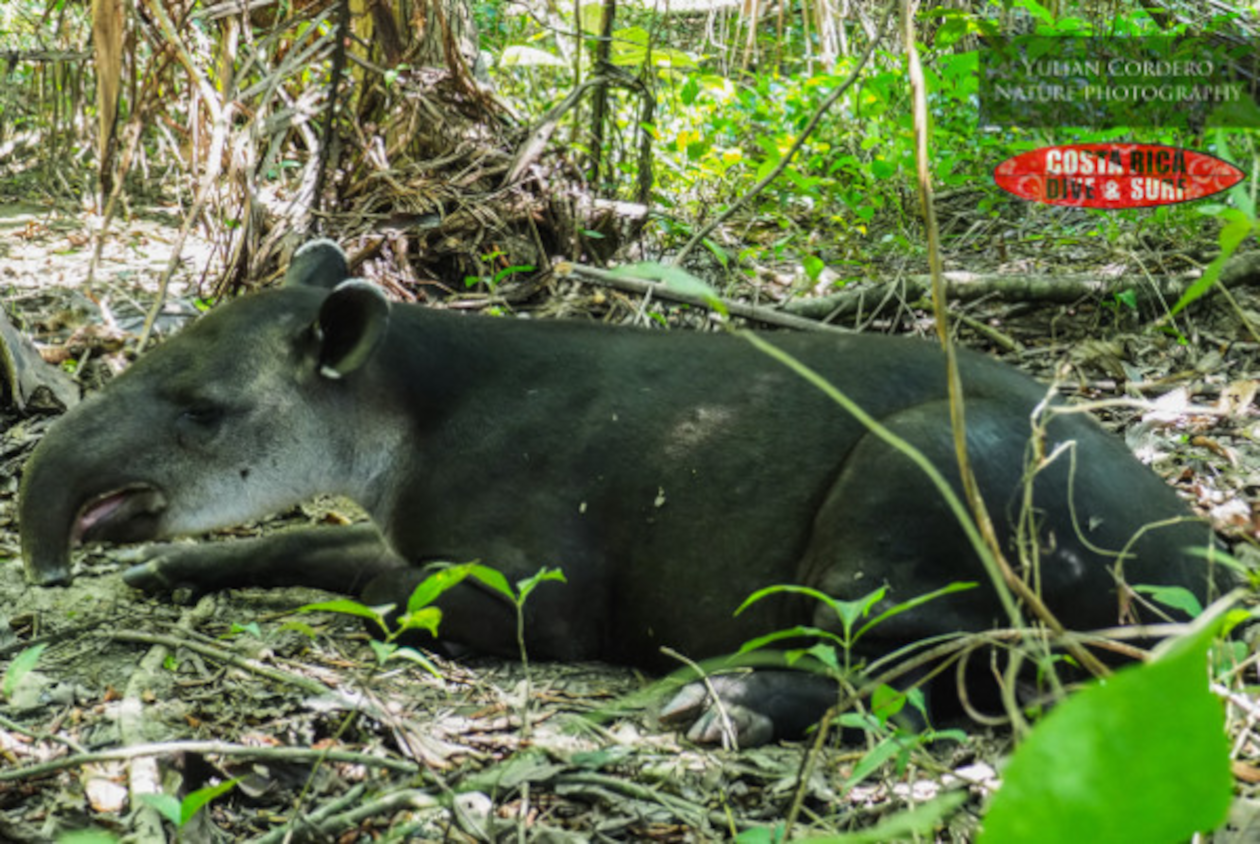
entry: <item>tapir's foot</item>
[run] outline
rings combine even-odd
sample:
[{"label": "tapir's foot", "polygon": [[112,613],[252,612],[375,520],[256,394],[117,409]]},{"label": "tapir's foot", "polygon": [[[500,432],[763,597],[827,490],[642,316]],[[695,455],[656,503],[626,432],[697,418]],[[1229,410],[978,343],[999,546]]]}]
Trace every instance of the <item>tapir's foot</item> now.
[{"label": "tapir's foot", "polygon": [[374,528],[368,524],[348,527],[291,529],[256,539],[164,546],[157,549],[146,563],[133,567],[124,573],[125,583],[147,592],[169,593],[186,590],[195,596],[216,590],[249,586],[308,586],[351,595],[359,595],[366,584],[385,573],[406,567],[406,563],[387,548]]},{"label": "tapir's foot", "polygon": [[178,603],[188,603],[221,586],[212,573],[217,569],[232,569],[234,555],[224,550],[224,542],[205,545],[172,545],[155,548],[146,562],[131,567],[123,573],[123,580],[127,585],[148,593],[172,596]]},{"label": "tapir's foot", "polygon": [[[697,743],[720,744],[725,734],[741,747],[751,747],[777,740],[798,738],[819,721],[837,698],[837,687],[834,681],[824,676],[803,671],[777,670],[760,670],[750,672],[712,676],[707,685],[699,681],[688,684],[662,709],[660,716],[663,723],[673,725],[692,724],[686,736]],[[710,685],[720,701],[716,704],[709,692]]]}]

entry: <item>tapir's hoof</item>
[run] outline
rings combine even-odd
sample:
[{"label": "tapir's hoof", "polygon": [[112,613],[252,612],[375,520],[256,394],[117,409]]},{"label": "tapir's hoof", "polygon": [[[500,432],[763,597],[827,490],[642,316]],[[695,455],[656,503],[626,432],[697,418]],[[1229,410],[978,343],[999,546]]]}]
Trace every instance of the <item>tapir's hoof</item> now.
[{"label": "tapir's hoof", "polygon": [[[836,698],[836,684],[827,677],[802,671],[763,670],[745,673],[720,675],[709,678],[708,685],[698,681],[688,684],[661,710],[660,717],[664,724],[679,726],[691,724],[686,737],[698,743],[729,743],[733,740],[740,747],[750,747],[781,739],[799,738],[820,719]],[[710,685],[722,704],[716,705],[709,693]]]},{"label": "tapir's hoof", "polygon": [[145,592],[161,592],[173,588],[174,584],[169,583],[163,574],[160,560],[153,560],[145,563],[133,566],[124,572],[123,579],[127,585]]},{"label": "tapir's hoof", "polygon": [[133,566],[123,573],[123,579],[126,584],[147,593],[169,596],[175,603],[186,604],[191,603],[210,590],[200,575],[205,569],[207,554],[202,546],[177,546],[159,549],[147,562]]}]

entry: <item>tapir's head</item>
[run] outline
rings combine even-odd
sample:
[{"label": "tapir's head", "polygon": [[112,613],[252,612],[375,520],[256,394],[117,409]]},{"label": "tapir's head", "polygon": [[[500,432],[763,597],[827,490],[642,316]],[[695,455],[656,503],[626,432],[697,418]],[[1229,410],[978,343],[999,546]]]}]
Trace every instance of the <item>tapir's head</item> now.
[{"label": "tapir's head", "polygon": [[293,259],[283,288],[245,297],[219,308],[139,360],[98,395],[82,403],[52,426],[24,469],[20,505],[21,544],[28,580],[45,586],[70,580],[70,548],[79,541],[138,541],[209,530],[260,517],[321,492],[356,494],[344,481],[351,476],[369,483],[387,461],[364,467],[363,441],[374,433],[358,428],[362,391],[372,388],[374,360],[388,330],[390,305],[376,289],[361,281],[349,281],[345,256],[335,244],[321,240],[306,244]]}]

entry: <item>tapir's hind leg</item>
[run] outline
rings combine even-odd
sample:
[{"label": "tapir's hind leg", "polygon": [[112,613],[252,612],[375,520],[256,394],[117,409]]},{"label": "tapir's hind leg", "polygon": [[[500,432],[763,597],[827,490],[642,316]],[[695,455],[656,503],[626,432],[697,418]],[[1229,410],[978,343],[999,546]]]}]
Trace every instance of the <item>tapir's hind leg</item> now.
[{"label": "tapir's hind leg", "polygon": [[358,525],[350,527],[294,529],[283,531],[258,539],[164,546],[146,563],[133,567],[123,575],[129,585],[149,592],[162,592],[187,587],[198,594],[229,588],[248,586],[305,586],[358,596],[370,582],[389,571],[407,566],[405,562],[391,551],[373,525]]},{"label": "tapir's hind leg", "polygon": [[[1009,624],[985,571],[953,512],[923,470],[898,450],[869,433],[847,454],[819,511],[797,581],[844,600],[856,600],[883,586],[888,594],[859,625],[897,604],[957,582],[975,582],[973,589],[944,596],[880,622],[857,643],[857,652],[887,653],[900,646],[937,635],[982,630]],[[1121,601],[1112,568],[1116,559],[1090,547],[1118,550],[1144,524],[1185,514],[1171,490],[1129,454],[1120,441],[1081,419],[1061,419],[1051,429],[1058,441],[1076,440],[1077,458],[1074,476],[1064,458],[1036,476],[1034,504],[1040,552],[1038,583],[1046,600],[1067,626],[1084,629],[1117,623]],[[1032,429],[1028,413],[1017,401],[972,400],[968,404],[968,443],[977,480],[1008,558],[1019,567],[1012,540],[1022,498],[1026,446]],[[740,713],[742,722],[755,725],[740,741],[788,735],[791,726],[820,717],[830,702],[814,678],[775,672],[767,679],[737,674],[717,688],[720,696]],[[1123,572],[1131,582],[1181,585],[1203,595],[1208,572],[1181,548],[1203,543],[1207,531],[1192,524],[1144,537]],[[958,491],[958,473],[946,403],[938,402],[911,408],[883,420],[885,426],[915,446]],[[699,714],[694,685],[665,708],[667,713]],[[810,619],[815,626],[839,632],[840,625],[832,609],[820,603]],[[1074,520],[1068,502],[1069,483],[1073,489]],[[791,724],[774,721],[789,712]]]}]

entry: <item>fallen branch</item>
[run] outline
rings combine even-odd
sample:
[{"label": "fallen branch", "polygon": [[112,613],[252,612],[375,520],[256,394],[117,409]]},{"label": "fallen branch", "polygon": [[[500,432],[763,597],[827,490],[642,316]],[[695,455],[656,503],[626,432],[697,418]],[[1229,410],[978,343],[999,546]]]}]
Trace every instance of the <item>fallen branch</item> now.
[{"label": "fallen branch", "polygon": [[[708,303],[705,299],[676,291],[664,284],[646,281],[568,262],[556,263],[556,275],[563,277],[576,277],[584,281],[627,291],[640,295],[651,295],[674,301],[708,308]],[[848,333],[845,329],[765,307],[749,305],[725,299],[720,299],[730,315],[769,324],[803,330]]]},{"label": "fallen branch", "polygon": [[[963,270],[943,273],[947,298],[952,301],[965,302],[985,298],[1017,302],[1035,301],[1067,304],[1084,299],[1101,299],[1133,288],[1140,301],[1158,298],[1170,304],[1176,301],[1197,279],[1181,277],[1150,277],[1136,283],[1131,275],[1108,277],[1092,275],[1044,275],[1038,276],[970,273]],[[784,311],[793,315],[815,319],[850,315],[871,309],[871,303],[886,298],[888,281],[863,280],[847,285],[845,289],[827,296],[792,300],[783,306]],[[1239,284],[1253,284],[1260,280],[1260,253],[1250,253],[1230,263],[1222,277],[1222,282],[1228,286]],[[900,299],[911,301],[926,297],[930,291],[930,278],[927,274],[902,277],[896,282],[900,287]]]}]

